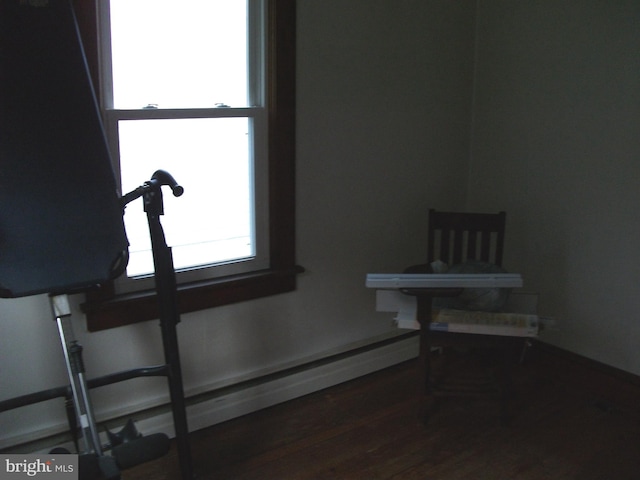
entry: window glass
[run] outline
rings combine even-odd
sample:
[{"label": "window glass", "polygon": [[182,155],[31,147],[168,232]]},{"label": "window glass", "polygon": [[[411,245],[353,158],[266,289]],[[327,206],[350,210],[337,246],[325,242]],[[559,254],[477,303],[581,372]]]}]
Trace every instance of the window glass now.
[{"label": "window glass", "polygon": [[225,105],[240,107],[247,105],[247,1],[238,0],[110,0],[110,7],[113,101],[113,107],[119,109],[137,109],[149,106],[161,108],[195,108]]},{"label": "window glass", "polygon": [[[249,149],[250,127],[249,118],[211,118],[124,120],[118,121],[121,177],[123,192],[133,191],[158,168],[169,171],[185,189],[184,195],[175,199],[169,192],[163,195],[165,211],[162,221],[168,244],[172,246],[175,269],[181,270],[218,263],[252,258],[255,254],[253,220],[254,212],[252,199],[253,171]],[[145,214],[140,204],[131,204],[125,212],[125,224],[130,244],[130,258],[127,270],[128,277],[142,276],[153,273],[151,247]]]}]

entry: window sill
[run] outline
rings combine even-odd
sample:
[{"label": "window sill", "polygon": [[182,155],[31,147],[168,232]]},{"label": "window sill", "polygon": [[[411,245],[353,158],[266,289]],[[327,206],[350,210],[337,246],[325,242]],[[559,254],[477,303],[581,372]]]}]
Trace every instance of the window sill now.
[{"label": "window sill", "polygon": [[[292,291],[296,289],[296,275],[305,271],[302,267],[297,266],[288,270],[265,270],[241,275],[226,277],[198,283],[179,285],[177,289],[177,303],[182,314]],[[87,329],[92,332],[109,329],[159,318],[157,295],[154,290],[118,295],[113,295],[113,286],[107,285],[98,290],[87,293],[86,300],[81,307],[87,318]]]}]

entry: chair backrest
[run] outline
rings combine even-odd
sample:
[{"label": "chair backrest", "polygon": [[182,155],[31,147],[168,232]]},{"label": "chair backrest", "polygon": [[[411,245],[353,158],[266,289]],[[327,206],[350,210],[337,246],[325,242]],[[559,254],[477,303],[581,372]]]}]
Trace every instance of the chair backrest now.
[{"label": "chair backrest", "polygon": [[468,260],[475,260],[489,262],[501,266],[503,254],[506,217],[506,212],[501,212],[494,214],[454,212],[442,212],[431,209],[429,213],[428,242],[428,264],[439,259],[450,266],[462,263]]}]

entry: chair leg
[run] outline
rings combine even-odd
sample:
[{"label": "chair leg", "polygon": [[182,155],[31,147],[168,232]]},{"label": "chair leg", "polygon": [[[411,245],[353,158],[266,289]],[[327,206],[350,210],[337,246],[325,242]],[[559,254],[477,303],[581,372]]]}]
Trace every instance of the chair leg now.
[{"label": "chair leg", "polygon": [[430,357],[431,353],[430,342],[430,331],[432,299],[429,295],[418,295],[416,298],[416,307],[417,305],[416,318],[420,324],[419,347],[420,378],[419,399],[419,407],[420,413],[423,423],[427,423],[430,415],[435,407],[435,399],[432,394],[431,383],[431,361]]},{"label": "chair leg", "polygon": [[433,379],[431,375],[431,353],[428,349],[424,355],[421,348],[420,355],[420,361],[422,368],[420,374],[421,382],[419,396],[419,414],[422,421],[425,425],[429,423],[429,419],[437,412],[440,407],[440,403],[438,397],[434,395],[433,386]]},{"label": "chair leg", "polygon": [[428,337],[421,329],[420,338],[420,352],[419,356],[420,368],[420,380],[421,378],[419,393],[419,413],[423,423],[427,424],[431,416],[436,413],[439,407],[439,403],[437,398],[433,393],[433,384],[431,358],[432,353]]},{"label": "chair leg", "polygon": [[502,425],[507,427],[510,423],[513,415],[513,388],[511,372],[513,357],[513,352],[511,348],[504,348],[502,353],[501,372],[501,377],[500,381],[501,385],[501,407],[500,405],[501,411],[500,416]]}]

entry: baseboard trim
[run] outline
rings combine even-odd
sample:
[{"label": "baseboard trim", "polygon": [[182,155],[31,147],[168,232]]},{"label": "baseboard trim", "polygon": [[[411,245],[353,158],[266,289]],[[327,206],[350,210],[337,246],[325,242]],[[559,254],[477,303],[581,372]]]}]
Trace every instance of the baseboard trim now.
[{"label": "baseboard trim", "polygon": [[[345,382],[417,357],[419,352],[418,333],[413,331],[380,339],[337,353],[329,353],[301,364],[215,388],[191,396],[186,399],[189,430],[195,431]],[[163,432],[170,436],[175,436],[170,404],[163,404],[99,422],[115,430],[121,427],[128,418],[134,419],[139,430],[146,435]],[[62,425],[56,429],[30,433],[22,438],[4,439],[0,449],[4,453],[48,452],[53,446],[62,446],[74,450],[69,434]]]},{"label": "baseboard trim", "polygon": [[[187,398],[187,414],[190,431],[195,431],[324,389],[415,358],[418,354],[418,331],[403,334],[354,348],[344,352],[333,354],[299,365],[199,393]],[[538,365],[546,377],[614,407],[637,413],[640,402],[640,376],[613,367],[552,345],[536,340],[530,352],[530,361]],[[166,404],[127,415],[135,420],[140,431],[146,434],[163,432],[174,437],[170,405]],[[66,433],[50,434],[33,432],[32,440],[9,448],[5,442],[3,451],[7,453],[47,452],[52,446],[63,445],[70,439]],[[121,425],[125,418],[113,418],[106,423],[109,427]]]},{"label": "baseboard trim", "polygon": [[[380,341],[291,368],[286,369],[257,378],[207,392],[187,399],[187,408],[190,431],[195,431],[345,382],[417,357],[419,352],[418,331],[412,331],[405,334]],[[552,345],[536,341],[534,351],[538,361],[549,364],[547,371],[563,383],[625,410],[637,409],[640,392],[640,377]],[[167,405],[166,410],[137,420],[140,430],[146,433],[165,432],[173,437],[173,422]]]},{"label": "baseboard trim", "polygon": [[[193,397],[187,399],[187,414],[190,431],[195,431],[312,393],[392,366],[417,357],[419,350],[417,334],[412,333],[406,334],[288,369]],[[173,423],[169,410],[137,419],[138,428],[146,434],[161,432],[174,436]]]}]

